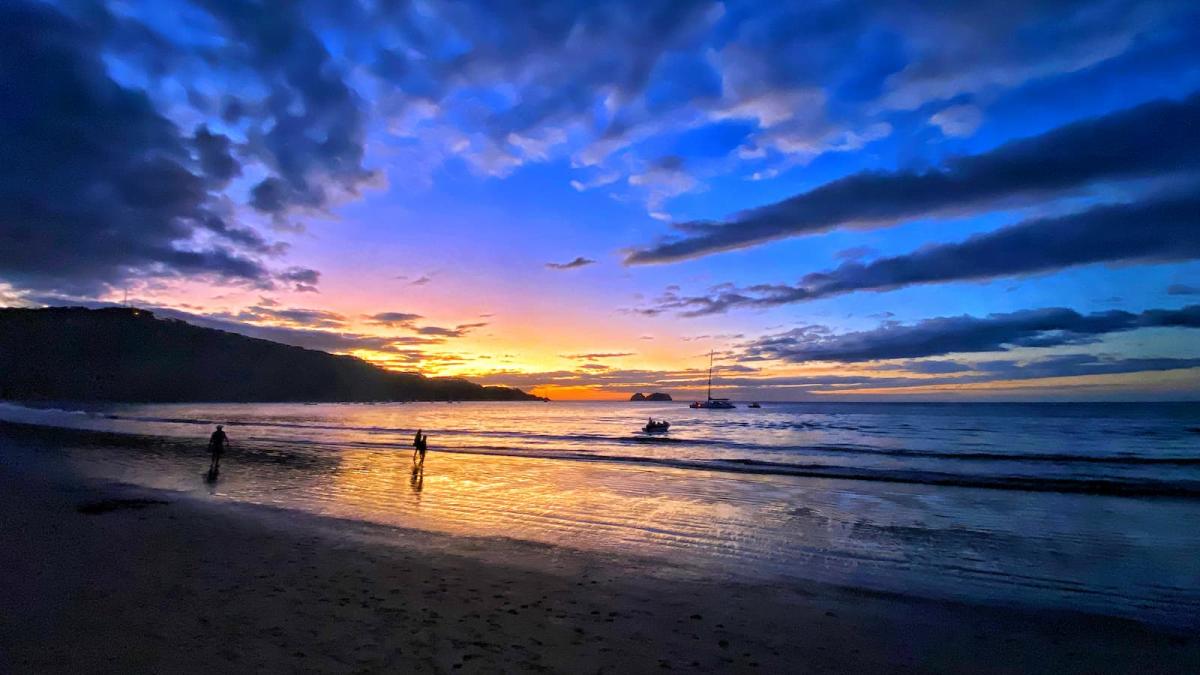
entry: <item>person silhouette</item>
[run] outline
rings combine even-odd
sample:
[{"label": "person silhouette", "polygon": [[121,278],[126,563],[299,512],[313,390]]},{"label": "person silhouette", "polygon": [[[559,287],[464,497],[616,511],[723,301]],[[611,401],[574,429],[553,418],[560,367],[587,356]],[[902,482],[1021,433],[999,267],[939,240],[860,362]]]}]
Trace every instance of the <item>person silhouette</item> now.
[{"label": "person silhouette", "polygon": [[419,458],[419,463],[423,465],[427,449],[427,435],[422,434],[422,430],[418,429],[414,437],[413,445],[415,449],[414,451],[413,458],[414,463],[418,462],[418,456]]},{"label": "person silhouette", "polygon": [[209,440],[209,450],[211,454],[211,461],[209,471],[210,476],[215,476],[219,471],[219,466],[221,457],[224,453],[227,441],[227,436],[223,430],[223,425],[217,425]]}]

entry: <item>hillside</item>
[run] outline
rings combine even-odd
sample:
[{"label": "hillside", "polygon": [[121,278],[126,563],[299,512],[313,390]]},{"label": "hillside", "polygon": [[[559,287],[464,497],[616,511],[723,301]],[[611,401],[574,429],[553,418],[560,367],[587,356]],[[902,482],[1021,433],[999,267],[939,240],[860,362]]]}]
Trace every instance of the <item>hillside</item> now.
[{"label": "hillside", "polygon": [[0,309],[0,399],[155,402],[212,401],[329,401],[458,400],[540,400],[519,390],[503,387],[486,387],[458,378],[429,378],[416,374],[391,372],[354,357],[330,354],[155,317],[150,311],[125,308],[92,309],[63,307],[39,309]]}]

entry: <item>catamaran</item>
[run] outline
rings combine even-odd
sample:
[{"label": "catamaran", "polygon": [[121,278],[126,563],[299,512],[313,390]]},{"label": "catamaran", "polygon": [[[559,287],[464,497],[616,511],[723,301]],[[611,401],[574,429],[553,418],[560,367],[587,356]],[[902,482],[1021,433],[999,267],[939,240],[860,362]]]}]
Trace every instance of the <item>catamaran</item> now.
[{"label": "catamaran", "polygon": [[690,404],[689,408],[700,409],[732,409],[736,407],[728,398],[713,398],[711,394],[713,363],[713,352],[710,351],[710,365],[708,375],[708,384],[707,399],[704,401],[695,401]]}]

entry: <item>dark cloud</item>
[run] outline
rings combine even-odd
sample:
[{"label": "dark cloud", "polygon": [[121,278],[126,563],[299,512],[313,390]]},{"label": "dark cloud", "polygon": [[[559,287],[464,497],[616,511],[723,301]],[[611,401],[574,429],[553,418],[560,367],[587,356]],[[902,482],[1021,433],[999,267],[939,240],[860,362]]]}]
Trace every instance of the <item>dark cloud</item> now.
[{"label": "dark cloud", "polygon": [[257,210],[270,213],[282,213],[286,210],[290,203],[288,187],[281,179],[274,177],[267,177],[252,188],[250,204]]},{"label": "dark cloud", "polygon": [[1159,371],[1195,368],[1200,367],[1200,359],[1194,358],[1108,358],[1091,354],[1062,354],[1024,362],[998,360],[981,362],[976,365],[975,370],[982,371],[987,379],[1034,379]]},{"label": "dark cloud", "polygon": [[374,178],[374,173],[363,166],[365,127],[365,116],[358,95],[346,83],[339,68],[312,27],[304,4],[279,0],[252,2],[245,0],[199,0],[200,4],[216,21],[230,44],[219,51],[219,58],[227,64],[246,64],[270,92],[260,104],[259,119],[250,134],[246,148],[275,173],[259,182],[252,190],[251,204],[258,210],[281,216],[291,207],[321,209],[337,196],[336,192],[357,196],[360,186]]},{"label": "dark cloud", "polygon": [[372,323],[388,326],[409,326],[414,322],[423,318],[423,316],[418,314],[402,312],[381,312],[365,317]]},{"label": "dark cloud", "polygon": [[415,322],[424,318],[422,315],[405,312],[383,312],[365,316],[369,322],[378,325],[403,328],[417,333],[419,337],[410,338],[416,343],[420,343],[434,341],[441,342],[448,338],[457,338],[462,337],[477,329],[488,325],[488,322],[479,322],[458,324],[454,328],[437,326],[415,326]]},{"label": "dark cloud", "polygon": [[294,266],[280,272],[277,276],[279,280],[291,285],[293,290],[300,292],[317,292],[317,285],[320,279],[320,272],[316,270],[308,268]]},{"label": "dark cloud", "polygon": [[384,367],[393,369],[402,368],[413,370],[417,370],[425,368],[434,368],[466,362],[466,357],[458,354],[442,352],[433,352],[422,350],[410,349],[406,350],[393,350],[382,356],[372,355],[372,361]]},{"label": "dark cloud", "polygon": [[688,236],[627,254],[626,264],[672,262],[760,244],[766,241],[821,232],[845,226],[884,226],[919,217],[980,208],[1004,199],[1044,197],[1102,182],[1159,176],[1200,168],[1200,93],[1180,101],[1160,100],[1097,118],[1072,123],[1034,137],[1012,141],[982,154],[953,158],[937,169],[855,173],[775,204],[751,210],[723,222],[686,222],[676,226]]},{"label": "dark cloud", "polygon": [[[324,209],[339,199],[354,196],[377,176],[363,165],[366,126],[364,106],[315,27],[333,27],[359,11],[298,2],[233,0],[196,0],[178,8],[203,34],[183,34],[164,28],[160,17],[137,6],[110,10],[110,3],[65,3],[61,6],[18,0],[0,8],[4,49],[0,70],[6,100],[0,111],[0,149],[6,164],[0,185],[0,279],[28,289],[99,293],[132,277],[187,275],[268,288],[283,278],[269,270],[257,256],[282,254],[286,248],[231,218],[235,210],[223,192],[235,177],[248,173],[261,178],[250,188],[249,204],[282,219],[294,209]],[[315,280],[292,280],[293,290],[316,292]],[[184,134],[170,116],[185,120],[192,133]],[[244,93],[236,97],[221,93],[229,85]]]},{"label": "dark cloud", "polygon": [[333,312],[324,310],[297,308],[279,308],[271,306],[252,306],[234,315],[224,315],[239,321],[260,322],[279,322],[298,326],[316,328],[337,328],[345,325],[345,316]]},{"label": "dark cloud", "polygon": [[968,364],[949,360],[917,360],[882,364],[873,367],[872,370],[895,371],[903,371],[924,374],[941,374],[958,373],[973,370],[972,366]]},{"label": "dark cloud", "polygon": [[1050,378],[1117,374],[1184,369],[1200,367],[1200,358],[1117,358],[1093,354],[1077,353],[1073,354],[1061,354],[1023,361],[1007,359],[981,361],[973,363],[951,360],[929,359],[878,364],[869,369],[879,371],[900,371],[925,375],[965,374],[951,378],[918,380],[926,384],[968,383],[1015,379],[1046,379]]},{"label": "dark cloud", "polygon": [[441,337],[403,336],[389,338],[390,342],[393,346],[400,345],[424,345],[443,344],[446,340]]},{"label": "dark cloud", "polygon": [[[205,176],[195,172],[189,141],[172,122],[160,114],[145,93],[119,85],[109,75],[102,60],[102,36],[43,3],[11,2],[0,7],[0,79],[5,98],[0,108],[0,156],[5,157],[0,179],[0,278],[23,288],[91,293],[132,276],[190,275],[269,287],[271,273],[258,261],[237,250],[241,244],[260,251],[265,244],[244,230],[212,225],[218,222]],[[207,228],[224,237],[228,243],[197,244],[191,239],[197,228]]]},{"label": "dark cloud", "polygon": [[221,111],[221,119],[228,124],[235,124],[239,122],[246,113],[246,108],[244,103],[236,97],[232,96],[227,96],[223,104]]},{"label": "dark cloud", "polygon": [[1003,351],[1016,347],[1047,347],[1095,342],[1104,335],[1152,327],[1200,328],[1200,304],[1176,310],[1148,310],[1137,314],[1116,310],[1083,315],[1070,309],[1052,308],[1029,310],[979,317],[965,316],[932,318],[908,325],[890,321],[873,330],[836,334],[821,326],[808,326],[752,340],[742,346],[742,360],[780,360],[798,363],[813,361],[854,362],[928,357],[959,353]]},{"label": "dark cloud", "polygon": [[565,354],[561,357],[576,360],[589,360],[611,358],[616,358],[632,356],[636,353],[628,352],[605,352],[603,353]]},{"label": "dark cloud", "polygon": [[808,391],[812,393],[844,393],[865,389],[890,389],[952,385],[956,386],[1027,380],[1156,372],[1200,368],[1200,358],[1124,358],[1078,353],[1057,355],[1023,361],[1013,360],[991,360],[972,364],[952,361],[910,361],[899,364],[883,364],[871,370],[898,370],[925,375],[951,375],[942,377],[904,377],[870,378],[857,382],[845,381],[816,386]]},{"label": "dark cloud", "polygon": [[735,307],[765,307],[807,301],[860,290],[883,291],[918,284],[995,279],[999,277],[1048,272],[1087,264],[1164,262],[1200,259],[1200,197],[1194,192],[1186,196],[1156,199],[1141,203],[1108,205],[1057,218],[1035,219],[971,237],[960,243],[927,246],[907,254],[874,260],[868,263],[847,262],[832,270],[806,274],[798,285],[761,285],[743,289],[722,289],[713,295],[685,297],[672,292],[661,296],[655,310],[679,310],[685,317],[719,313]]},{"label": "dark cloud", "polygon": [[593,264],[597,261],[582,257],[577,257],[571,261],[564,263],[556,263],[552,262],[544,264],[547,268],[555,270],[565,270],[578,268]]},{"label": "dark cloud", "polygon": [[280,255],[288,249],[287,245],[279,242],[269,242],[256,230],[230,223],[227,219],[212,213],[204,215],[197,224],[233,244],[247,251],[259,254],[270,255]]},{"label": "dark cloud", "polygon": [[[622,308],[617,310],[623,313],[630,314],[634,314],[647,317],[654,317],[665,313],[669,310],[652,307],[642,307],[640,308]],[[668,293],[661,297],[658,301],[666,303],[674,299],[678,299],[678,296],[672,293]]]},{"label": "dark cloud", "polygon": [[200,165],[204,173],[219,186],[223,186],[232,178],[241,174],[241,168],[232,155],[230,139],[225,135],[211,132],[206,125],[201,124],[196,130],[193,137],[193,142],[199,155]]},{"label": "dark cloud", "polygon": [[449,338],[454,338],[463,337],[474,330],[489,325],[485,322],[460,324],[453,328],[449,328],[436,326],[426,326],[414,329],[419,334],[429,336],[433,336]]},{"label": "dark cloud", "polygon": [[1173,284],[1168,287],[1167,292],[1170,295],[1200,295],[1200,287],[1183,284]]}]

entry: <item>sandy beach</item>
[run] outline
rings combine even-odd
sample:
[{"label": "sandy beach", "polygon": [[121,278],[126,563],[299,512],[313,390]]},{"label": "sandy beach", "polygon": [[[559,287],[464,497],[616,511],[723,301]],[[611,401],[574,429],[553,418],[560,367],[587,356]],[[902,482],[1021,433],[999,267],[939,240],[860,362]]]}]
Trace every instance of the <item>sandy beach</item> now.
[{"label": "sandy beach", "polygon": [[345,521],[112,484],[91,484],[67,475],[48,477],[7,466],[0,471],[3,588],[0,594],[0,671],[18,673],[85,672],[660,672],[664,670],[743,672],[1196,672],[1200,665],[1200,639],[1175,631],[1112,618],[949,603],[811,584],[759,585],[709,578],[690,569],[665,569],[650,562],[503,539],[458,537]]}]

